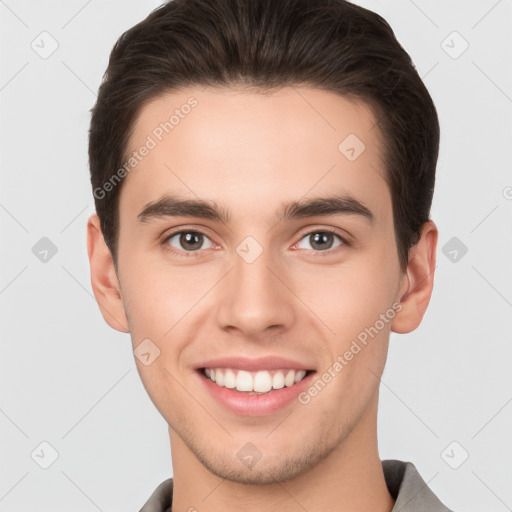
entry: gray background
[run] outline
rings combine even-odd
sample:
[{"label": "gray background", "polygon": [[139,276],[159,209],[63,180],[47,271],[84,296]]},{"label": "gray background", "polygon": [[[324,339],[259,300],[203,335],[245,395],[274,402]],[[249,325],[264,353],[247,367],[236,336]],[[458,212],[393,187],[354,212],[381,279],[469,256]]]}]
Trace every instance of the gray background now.
[{"label": "gray background", "polygon": [[[92,294],[86,250],[85,222],[94,209],[87,164],[87,133],[92,105],[112,47],[118,36],[160,4],[156,1],[66,0],[52,2],[0,0],[0,170],[0,219],[2,232],[0,282],[0,312],[2,323],[0,370],[0,511],[137,511],[157,485],[172,474],[166,425],[146,394],[136,370],[128,334],[117,333],[104,323]],[[441,148],[432,216],[440,231],[434,293],[422,325],[410,335],[392,335],[387,367],[382,378],[379,435],[381,457],[413,461],[425,480],[445,504],[456,511],[504,511],[512,508],[511,380],[512,246],[512,70],[512,1],[378,0],[357,2],[384,15],[413,59],[438,108],[442,131]],[[42,238],[47,237],[58,250],[41,261]],[[40,466],[51,462],[52,448],[59,456],[46,470]],[[59,44],[53,55],[40,55],[51,50],[53,44]]]}]

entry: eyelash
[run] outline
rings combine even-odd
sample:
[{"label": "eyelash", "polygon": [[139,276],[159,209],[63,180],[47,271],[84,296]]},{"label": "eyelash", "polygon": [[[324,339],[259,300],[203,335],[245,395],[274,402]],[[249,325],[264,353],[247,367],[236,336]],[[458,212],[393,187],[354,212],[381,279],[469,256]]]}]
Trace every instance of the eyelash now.
[{"label": "eyelash", "polygon": [[[295,245],[307,236],[317,233],[328,233],[337,236],[343,244],[333,249],[328,249],[323,251],[315,250],[311,250],[315,256],[327,256],[351,246],[350,242],[336,231],[332,229],[324,228],[326,229],[319,229],[303,232],[300,236],[299,241],[294,244]],[[190,229],[181,229],[166,235],[161,243],[167,251],[175,255],[189,257],[198,257],[197,253],[203,252],[201,250],[191,251],[178,250],[168,244],[169,240],[178,234],[187,233],[201,234],[207,238],[209,238],[206,234],[198,230]]]}]

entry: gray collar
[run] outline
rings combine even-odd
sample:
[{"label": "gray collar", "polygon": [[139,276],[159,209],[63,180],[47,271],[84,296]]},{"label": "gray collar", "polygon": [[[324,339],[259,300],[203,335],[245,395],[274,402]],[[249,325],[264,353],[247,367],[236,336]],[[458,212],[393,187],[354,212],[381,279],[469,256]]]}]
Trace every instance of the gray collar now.
[{"label": "gray collar", "polygon": [[389,491],[392,497],[396,500],[392,512],[452,512],[435,495],[425,482],[417,470],[413,463],[393,460],[381,460],[386,483]]},{"label": "gray collar", "polygon": [[[389,492],[396,501],[391,512],[453,512],[442,504],[422,478],[413,463],[396,460],[382,460],[382,465],[385,479]],[[169,478],[161,483],[151,495],[139,512],[169,512],[172,504],[173,480]]]}]

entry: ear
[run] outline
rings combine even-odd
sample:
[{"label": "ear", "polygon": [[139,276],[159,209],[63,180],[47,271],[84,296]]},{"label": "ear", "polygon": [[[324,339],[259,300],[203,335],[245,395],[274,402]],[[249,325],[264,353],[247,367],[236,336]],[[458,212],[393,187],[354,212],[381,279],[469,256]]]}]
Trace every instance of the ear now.
[{"label": "ear", "polygon": [[408,266],[404,275],[399,295],[402,308],[395,316],[391,324],[391,331],[398,333],[407,333],[416,329],[420,324],[427,308],[432,294],[436,261],[436,252],[438,237],[438,230],[433,221],[429,220],[422,226],[420,238],[416,245],[410,249]]},{"label": "ear", "polygon": [[127,333],[129,332],[128,324],[123,302],[121,296],[120,285],[116,273],[112,257],[110,251],[105,243],[101,229],[98,215],[95,213],[88,219],[87,228],[87,246],[91,275],[91,283],[94,294],[104,319],[113,329]]}]

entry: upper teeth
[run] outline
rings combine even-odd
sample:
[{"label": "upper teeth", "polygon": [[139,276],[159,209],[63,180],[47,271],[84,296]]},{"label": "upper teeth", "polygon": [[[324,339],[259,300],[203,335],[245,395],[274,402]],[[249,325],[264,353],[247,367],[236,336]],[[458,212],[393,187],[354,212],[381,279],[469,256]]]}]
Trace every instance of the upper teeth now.
[{"label": "upper teeth", "polygon": [[282,389],[284,386],[289,387],[303,379],[306,374],[306,370],[296,370],[290,369],[267,371],[263,370],[254,372],[225,368],[205,368],[205,373],[207,377],[218,385],[230,388],[235,388],[239,391],[248,392],[257,392],[264,393],[274,389]]}]

